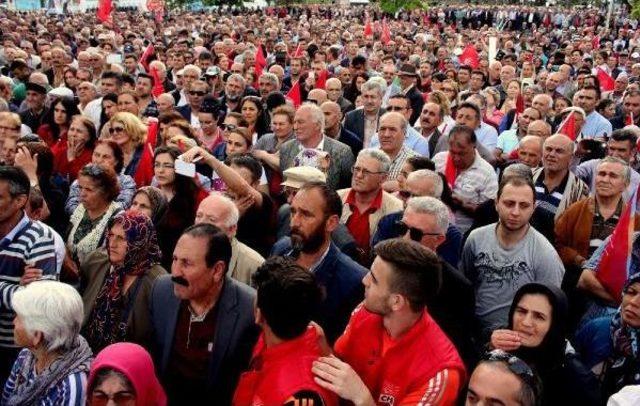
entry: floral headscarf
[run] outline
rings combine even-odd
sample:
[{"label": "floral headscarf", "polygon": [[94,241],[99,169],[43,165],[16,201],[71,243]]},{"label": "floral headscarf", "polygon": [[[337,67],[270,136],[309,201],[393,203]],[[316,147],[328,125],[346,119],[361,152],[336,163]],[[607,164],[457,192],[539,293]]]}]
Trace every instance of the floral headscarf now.
[{"label": "floral headscarf", "polygon": [[[161,253],[157,241],[156,233],[151,219],[144,214],[133,211],[127,211],[115,216],[109,224],[108,231],[115,225],[122,224],[127,242],[127,249],[123,263],[119,265],[112,265],[98,294],[84,334],[94,351],[98,351],[108,345],[125,339],[129,313],[125,314],[125,306],[130,309],[131,303],[125,304],[123,293],[124,276],[129,275],[143,276],[154,264],[160,263]],[[109,235],[107,235],[107,247],[109,247]],[[136,297],[132,297],[130,301],[134,301]],[[136,289],[135,285],[130,289]]]}]

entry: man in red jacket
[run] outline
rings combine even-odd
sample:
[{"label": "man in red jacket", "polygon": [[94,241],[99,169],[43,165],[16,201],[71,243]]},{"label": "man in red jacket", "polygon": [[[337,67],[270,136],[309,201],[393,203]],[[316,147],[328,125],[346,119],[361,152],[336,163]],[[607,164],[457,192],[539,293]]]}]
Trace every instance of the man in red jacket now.
[{"label": "man in red jacket", "polygon": [[426,307],[427,299],[438,291],[441,279],[441,266],[436,254],[416,242],[399,239],[391,239],[379,243],[375,248],[376,258],[369,272],[363,281],[365,288],[365,299],[363,304],[355,310],[344,333],[335,344],[335,356],[321,357],[314,363],[312,371],[316,376],[315,381],[321,386],[358,405],[408,405],[413,404],[454,405],[460,388],[465,380],[465,369],[456,349],[428,313]]},{"label": "man in red jacket", "polygon": [[286,405],[337,406],[337,396],[315,383],[311,371],[312,363],[322,355],[320,328],[309,324],[322,299],[322,291],[315,279],[314,274],[299,266],[292,259],[281,257],[273,257],[260,266],[252,277],[252,281],[257,290],[257,297],[255,319],[262,331],[254,350],[249,370],[242,374],[234,396],[233,405],[238,406]]}]

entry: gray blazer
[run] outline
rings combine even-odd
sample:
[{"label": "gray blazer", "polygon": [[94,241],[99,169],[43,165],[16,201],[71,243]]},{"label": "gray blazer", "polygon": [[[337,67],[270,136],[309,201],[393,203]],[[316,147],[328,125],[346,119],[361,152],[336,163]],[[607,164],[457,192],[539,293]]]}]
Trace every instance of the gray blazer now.
[{"label": "gray blazer", "polygon": [[[363,108],[359,108],[349,112],[345,116],[343,126],[349,130],[357,135],[361,140],[365,140],[365,114]],[[378,114],[378,120],[386,112],[384,108],[380,108]]]},{"label": "gray blazer", "polygon": [[[327,176],[327,183],[333,190],[349,187],[351,183],[351,169],[354,165],[355,159],[350,147],[332,138],[325,136],[324,143],[324,151],[328,152],[330,157],[330,164]],[[283,143],[281,147],[280,152],[280,170],[283,172],[294,165],[294,160],[301,149],[300,143],[295,139]]]},{"label": "gray blazer", "polygon": [[[257,340],[259,330],[254,319],[253,303],[255,296],[255,290],[226,276],[223,288],[215,307],[216,319],[214,345],[210,360],[207,384],[198,395],[203,401],[208,400],[221,405],[230,404],[240,375],[248,366],[254,346]],[[154,331],[155,353],[155,365],[163,378],[166,374],[172,349],[181,300],[175,296],[170,276],[166,275],[157,279],[152,289],[150,305],[150,316]]]}]

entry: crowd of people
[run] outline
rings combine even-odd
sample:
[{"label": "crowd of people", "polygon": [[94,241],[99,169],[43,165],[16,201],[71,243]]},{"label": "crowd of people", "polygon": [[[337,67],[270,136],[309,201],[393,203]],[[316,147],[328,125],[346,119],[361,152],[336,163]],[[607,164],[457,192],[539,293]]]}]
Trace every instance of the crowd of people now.
[{"label": "crowd of people", "polygon": [[356,405],[632,405],[640,402],[640,216],[632,212],[629,272],[621,294],[602,281],[611,237],[640,186],[640,29],[623,6],[606,22],[604,10],[503,6],[459,5],[385,15],[375,7],[304,6],[156,14],[117,10],[103,23],[95,15],[0,11],[0,374],[1,405],[336,405],[350,402]]}]

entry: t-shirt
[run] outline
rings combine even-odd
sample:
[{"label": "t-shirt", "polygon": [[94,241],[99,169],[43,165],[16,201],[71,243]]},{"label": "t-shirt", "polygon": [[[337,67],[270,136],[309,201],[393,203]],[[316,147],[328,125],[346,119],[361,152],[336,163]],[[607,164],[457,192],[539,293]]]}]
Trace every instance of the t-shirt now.
[{"label": "t-shirt", "polygon": [[499,242],[496,233],[497,222],[477,229],[471,232],[463,249],[461,266],[463,271],[474,287],[476,298],[475,313],[483,333],[487,334],[494,329],[507,324],[508,313],[516,291],[525,284],[532,282],[545,283],[560,287],[564,273],[564,267],[555,249],[541,233],[530,227],[523,239],[510,249],[504,249]]}]

